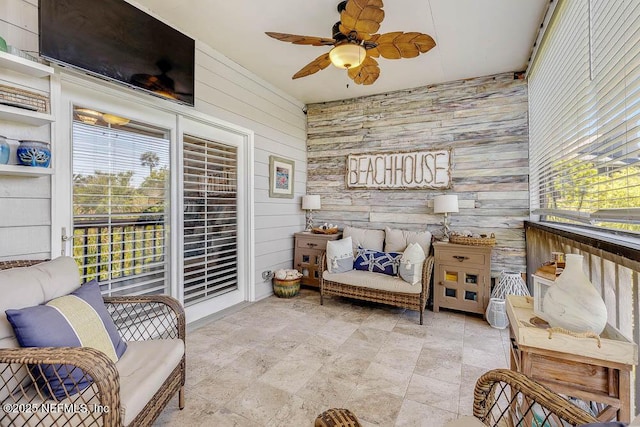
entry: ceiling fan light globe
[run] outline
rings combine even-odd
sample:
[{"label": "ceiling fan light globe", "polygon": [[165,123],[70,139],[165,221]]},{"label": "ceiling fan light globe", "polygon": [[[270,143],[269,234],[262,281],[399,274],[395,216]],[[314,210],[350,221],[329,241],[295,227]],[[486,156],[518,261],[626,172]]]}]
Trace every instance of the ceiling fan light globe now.
[{"label": "ceiling fan light globe", "polygon": [[330,59],[333,65],[342,69],[347,69],[357,67],[363,62],[366,57],[366,51],[364,47],[358,44],[350,43],[346,43],[337,46],[332,49],[329,54]]},{"label": "ceiling fan light globe", "polygon": [[126,118],[114,115],[105,113],[102,117],[104,121],[112,125],[116,125],[121,126],[128,124],[130,120]]}]

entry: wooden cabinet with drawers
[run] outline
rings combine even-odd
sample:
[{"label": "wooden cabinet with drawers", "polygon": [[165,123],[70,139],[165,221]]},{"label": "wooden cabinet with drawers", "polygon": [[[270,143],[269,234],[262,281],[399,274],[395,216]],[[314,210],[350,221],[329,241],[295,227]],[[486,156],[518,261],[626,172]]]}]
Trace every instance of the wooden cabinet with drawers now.
[{"label": "wooden cabinet with drawers", "polygon": [[566,334],[560,330],[550,333],[548,329],[534,325],[533,301],[531,297],[508,295],[506,299],[506,309],[510,322],[511,358],[511,369],[522,373],[558,393],[578,398],[586,402],[597,402],[589,405],[597,412],[596,417],[603,422],[615,419],[628,423],[633,415],[631,411],[631,374],[638,363],[638,347],[608,323],[597,341],[593,338],[577,337]]},{"label": "wooden cabinet with drawers", "polygon": [[438,312],[440,308],[446,308],[484,314],[489,300],[491,284],[491,246],[474,246],[437,242],[434,245],[435,257],[434,303],[433,308],[434,312]]},{"label": "wooden cabinet with drawers", "polygon": [[326,245],[327,241],[341,239],[341,233],[330,235],[320,234],[316,234],[309,232],[300,232],[294,234],[294,267],[303,274],[300,284],[310,286],[319,287],[320,276],[322,273],[320,265],[322,255],[326,249]]}]

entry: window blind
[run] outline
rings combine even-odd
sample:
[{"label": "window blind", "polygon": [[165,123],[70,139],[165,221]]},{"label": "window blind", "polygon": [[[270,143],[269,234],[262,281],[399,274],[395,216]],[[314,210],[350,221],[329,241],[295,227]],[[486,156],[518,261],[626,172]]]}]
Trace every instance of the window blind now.
[{"label": "window blind", "polygon": [[184,194],[184,305],[190,305],[236,289],[238,285],[237,224],[237,148],[225,144],[185,135],[183,153],[184,174],[183,178]]},{"label": "window blind", "polygon": [[529,74],[530,154],[530,189],[532,209],[544,219],[586,223],[602,227],[640,231],[640,5],[637,0],[565,0],[560,3]]},{"label": "window blind", "polygon": [[73,121],[73,254],[80,267],[83,280],[98,279],[102,292],[110,295],[167,293],[167,245],[169,165],[169,141],[165,136],[141,127],[126,130]]}]

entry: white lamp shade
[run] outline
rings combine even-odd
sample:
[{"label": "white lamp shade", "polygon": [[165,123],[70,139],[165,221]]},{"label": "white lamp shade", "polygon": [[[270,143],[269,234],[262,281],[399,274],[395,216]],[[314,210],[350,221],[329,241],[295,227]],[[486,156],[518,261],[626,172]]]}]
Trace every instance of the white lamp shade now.
[{"label": "white lamp shade", "polygon": [[459,211],[458,202],[458,195],[439,195],[434,198],[434,213],[450,213]]},{"label": "white lamp shade", "polygon": [[305,195],[302,199],[302,209],[305,210],[317,210],[321,209],[321,200],[320,195]]},{"label": "white lamp shade", "polygon": [[332,49],[329,54],[330,59],[333,65],[339,68],[345,69],[354,68],[360,65],[366,57],[366,51],[364,47],[360,45],[352,43],[347,43],[336,46]]}]

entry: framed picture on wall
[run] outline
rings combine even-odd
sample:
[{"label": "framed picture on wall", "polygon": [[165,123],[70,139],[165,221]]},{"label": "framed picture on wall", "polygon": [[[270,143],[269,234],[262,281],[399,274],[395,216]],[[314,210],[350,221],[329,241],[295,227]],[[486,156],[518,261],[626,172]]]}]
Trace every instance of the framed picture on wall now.
[{"label": "framed picture on wall", "polygon": [[269,197],[282,198],[294,198],[295,161],[275,156],[270,156],[269,159],[269,181]]}]

